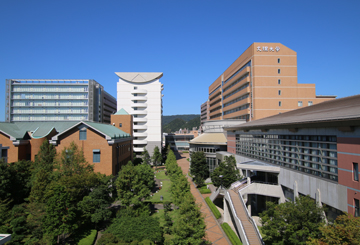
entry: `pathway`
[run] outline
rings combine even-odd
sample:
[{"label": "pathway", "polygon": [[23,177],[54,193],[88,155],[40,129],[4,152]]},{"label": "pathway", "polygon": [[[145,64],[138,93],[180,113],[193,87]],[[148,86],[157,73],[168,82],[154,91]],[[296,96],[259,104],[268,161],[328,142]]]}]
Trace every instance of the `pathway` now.
[{"label": "pathway", "polygon": [[[231,244],[220,225],[216,220],[211,211],[208,207],[203,197],[198,190],[194,185],[188,177],[188,180],[190,183],[191,192],[196,199],[196,203],[200,205],[201,211],[204,215],[206,226],[206,239],[215,245],[231,245]],[[189,170],[189,163],[186,159],[190,157],[188,153],[184,153],[180,155],[176,155],[178,164],[181,168],[184,174],[188,175],[187,174]]]}]

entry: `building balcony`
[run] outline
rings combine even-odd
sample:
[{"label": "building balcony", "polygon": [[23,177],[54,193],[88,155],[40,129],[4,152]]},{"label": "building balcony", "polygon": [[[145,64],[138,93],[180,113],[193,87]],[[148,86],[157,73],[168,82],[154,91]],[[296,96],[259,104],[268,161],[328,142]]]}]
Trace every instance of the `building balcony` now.
[{"label": "building balcony", "polygon": [[135,115],[147,115],[148,111],[147,113],[147,110],[133,110],[128,114]]},{"label": "building balcony", "polygon": [[147,101],[147,97],[145,96],[141,96],[137,95],[139,96],[131,96],[130,100],[131,99],[133,101]]},{"label": "building balcony", "polygon": [[146,144],[149,142],[146,140],[133,140],[133,145],[139,145]]},{"label": "building balcony", "polygon": [[133,129],[141,129],[146,130],[147,129],[147,125],[133,125]]},{"label": "building balcony", "polygon": [[147,132],[134,132],[133,135],[133,137],[147,137]]},{"label": "building balcony", "polygon": [[147,90],[143,89],[134,89],[136,90],[131,90],[130,93],[133,94],[147,94]]},{"label": "building balcony", "polygon": [[143,148],[139,147],[135,147],[133,148],[134,152],[142,152],[145,150]]},{"label": "building balcony", "polygon": [[130,105],[132,108],[137,107],[146,108],[147,107],[147,103],[131,103],[131,105]]},{"label": "building balcony", "polygon": [[133,120],[133,122],[147,122],[147,118],[138,118],[134,117]]}]

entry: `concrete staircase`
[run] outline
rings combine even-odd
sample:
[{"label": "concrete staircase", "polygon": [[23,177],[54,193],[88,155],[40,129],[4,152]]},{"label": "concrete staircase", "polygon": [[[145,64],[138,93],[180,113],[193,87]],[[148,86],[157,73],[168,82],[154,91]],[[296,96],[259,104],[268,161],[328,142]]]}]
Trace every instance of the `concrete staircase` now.
[{"label": "concrete staircase", "polygon": [[245,231],[245,235],[248,241],[248,244],[260,245],[263,244],[256,228],[253,226],[256,224],[251,223],[247,214],[247,211],[244,206],[241,202],[240,197],[234,190],[229,190],[228,192],[230,196],[231,201],[234,207],[236,215],[240,220],[242,224],[243,230]]}]

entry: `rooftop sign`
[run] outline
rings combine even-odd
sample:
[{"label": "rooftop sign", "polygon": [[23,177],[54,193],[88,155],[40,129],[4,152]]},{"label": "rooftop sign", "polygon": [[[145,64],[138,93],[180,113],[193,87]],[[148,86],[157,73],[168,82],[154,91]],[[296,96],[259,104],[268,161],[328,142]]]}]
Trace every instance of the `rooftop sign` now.
[{"label": "rooftop sign", "polygon": [[278,52],[280,49],[280,47],[278,46],[274,47],[276,48],[265,46],[258,46],[257,48],[257,52],[274,52],[274,51]]}]

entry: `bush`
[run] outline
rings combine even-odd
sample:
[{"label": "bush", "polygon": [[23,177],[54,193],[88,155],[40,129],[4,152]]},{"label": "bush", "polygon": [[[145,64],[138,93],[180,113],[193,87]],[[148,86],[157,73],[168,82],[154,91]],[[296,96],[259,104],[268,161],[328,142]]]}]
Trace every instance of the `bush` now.
[{"label": "bush", "polygon": [[200,189],[199,189],[201,194],[207,194],[211,193],[211,190],[206,188],[202,188]]},{"label": "bush", "polygon": [[227,223],[225,223],[225,222],[221,224],[221,226],[225,232],[229,239],[233,245],[242,245],[242,243],[236,234]]},{"label": "bush", "polygon": [[216,219],[218,219],[222,216],[221,215],[219,211],[215,205],[210,199],[209,197],[206,197],[205,200],[208,205],[213,213]]},{"label": "bush", "polygon": [[97,230],[91,230],[90,236],[89,234],[88,236],[84,238],[79,241],[78,245],[90,245],[94,244],[95,239],[97,234]]}]

